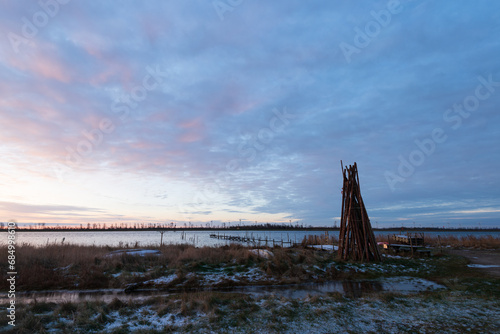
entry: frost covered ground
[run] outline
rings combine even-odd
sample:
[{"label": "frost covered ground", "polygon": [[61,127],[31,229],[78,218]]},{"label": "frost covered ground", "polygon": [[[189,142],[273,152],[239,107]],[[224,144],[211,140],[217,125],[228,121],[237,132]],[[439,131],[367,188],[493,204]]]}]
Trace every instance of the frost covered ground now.
[{"label": "frost covered ground", "polygon": [[248,296],[215,294],[211,293],[195,296],[181,295],[166,299],[153,298],[141,304],[114,302],[109,304],[91,303],[77,305],[67,304],[60,306],[53,304],[43,304],[19,309],[18,314],[23,328],[29,327],[33,332],[64,333],[76,332],[85,333],[300,333],[497,333],[500,326],[500,300],[451,294],[430,294],[406,296],[396,295],[385,295],[354,299],[346,298],[338,294],[322,297],[309,297],[301,299],[290,299],[271,296],[264,298],[253,298]]},{"label": "frost covered ground", "polygon": [[[439,255],[426,258],[411,258],[394,255],[384,255],[384,261],[377,263],[358,263],[337,261],[331,249],[320,250],[288,249],[248,249],[239,247],[222,250],[213,249],[173,248],[167,250],[179,254],[146,250],[115,250],[96,256],[90,255],[76,264],[62,263],[55,268],[46,267],[47,276],[58,275],[60,284],[67,290],[97,285],[94,289],[111,289],[132,292],[113,299],[101,300],[97,298],[83,301],[39,299],[22,300],[20,292],[16,306],[17,332],[26,333],[281,333],[463,333],[500,333],[500,280],[483,272],[463,257]],[[298,294],[287,294],[279,292],[276,286],[306,284],[326,284],[334,281],[341,285],[342,290],[306,290]],[[155,291],[154,297],[133,298],[140,290]],[[253,292],[263,290],[267,293],[241,293],[245,288],[252,287]],[[13,332],[12,328],[0,323],[0,331]],[[6,320],[6,307],[1,307],[0,317]],[[86,281],[82,279],[82,273],[89,275]],[[58,262],[46,260],[47,266]],[[0,304],[5,305],[7,300],[0,298]],[[90,261],[92,266],[84,267]]]},{"label": "frost covered ground", "polygon": [[[301,262],[293,263],[293,259],[277,259],[272,251],[264,249],[250,249],[248,252],[260,258],[258,262],[243,265],[234,261],[213,265],[214,264],[199,263],[188,270],[168,269],[161,271],[154,267],[145,272],[129,272],[125,270],[110,275],[118,281],[123,281],[128,292],[144,289],[177,290],[189,288],[218,288],[253,285],[286,284],[294,284],[306,282],[321,282],[348,278],[352,279],[356,278],[360,279],[411,275],[419,277],[430,275],[438,270],[439,260],[428,258],[409,259],[393,255],[384,255],[385,261],[378,263],[362,263],[340,262],[328,260],[328,257],[319,259],[317,263]],[[332,247],[322,246],[326,248],[318,253],[327,253],[332,251]]]}]

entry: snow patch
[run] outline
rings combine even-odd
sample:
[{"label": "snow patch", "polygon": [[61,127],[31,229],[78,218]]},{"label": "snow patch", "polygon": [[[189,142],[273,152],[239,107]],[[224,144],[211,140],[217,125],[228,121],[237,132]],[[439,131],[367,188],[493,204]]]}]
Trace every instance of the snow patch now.
[{"label": "snow patch", "polygon": [[263,249],[252,249],[248,251],[251,252],[253,254],[263,258],[269,259],[273,257],[274,257],[274,255],[271,251]]},{"label": "snow patch", "polygon": [[382,279],[382,283],[384,290],[389,291],[398,292],[402,291],[411,292],[416,292],[433,290],[446,289],[446,287],[437,283],[425,279],[413,277],[399,276],[401,277],[391,277]]},{"label": "snow patch", "polygon": [[312,245],[310,246],[316,249],[326,250],[331,251],[336,251],[338,250],[338,246],[334,245]]},{"label": "snow patch", "polygon": [[158,250],[142,249],[127,249],[123,250],[119,250],[113,251],[104,256],[109,257],[113,256],[126,254],[127,255],[141,256],[152,255],[159,255],[162,253]]},{"label": "snow patch", "polygon": [[403,257],[398,255],[382,254],[383,257],[392,258],[402,259]]},{"label": "snow patch", "polygon": [[164,276],[144,282],[146,284],[165,285],[170,283],[179,277],[175,274],[172,274],[168,276]]}]

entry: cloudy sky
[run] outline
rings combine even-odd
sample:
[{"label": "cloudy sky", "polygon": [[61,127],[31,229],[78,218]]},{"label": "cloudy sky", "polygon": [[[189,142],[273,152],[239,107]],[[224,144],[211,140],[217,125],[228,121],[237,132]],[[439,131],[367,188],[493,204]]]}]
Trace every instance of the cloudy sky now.
[{"label": "cloudy sky", "polygon": [[318,1],[284,0],[71,1],[67,0],[17,1],[1,1],[0,22],[0,220],[29,223],[66,224],[72,223],[165,222],[298,222],[308,225],[333,225],[340,217],[342,180],[340,162],[358,164],[362,194],[372,223],[378,226],[499,226],[500,218],[500,1]]}]

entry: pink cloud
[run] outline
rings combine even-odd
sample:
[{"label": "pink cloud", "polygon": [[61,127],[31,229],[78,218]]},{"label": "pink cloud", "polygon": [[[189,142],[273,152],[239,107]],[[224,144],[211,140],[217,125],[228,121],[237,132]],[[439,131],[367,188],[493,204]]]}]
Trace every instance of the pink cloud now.
[{"label": "pink cloud", "polygon": [[73,72],[70,66],[65,64],[60,58],[58,51],[53,45],[36,40],[33,48],[27,48],[22,54],[6,53],[6,61],[8,65],[22,71],[27,72],[35,76],[39,76],[48,79],[53,79],[61,82],[68,83],[72,81],[71,73]]},{"label": "pink cloud", "polygon": [[205,127],[200,116],[191,120],[183,122],[179,124],[180,127],[186,129],[200,130]]},{"label": "pink cloud", "polygon": [[208,102],[209,109],[217,114],[221,113],[228,114],[241,114],[250,111],[261,103],[265,98],[256,99],[251,97],[243,88],[239,83],[232,82],[221,88],[218,93],[211,96]]},{"label": "pink cloud", "polygon": [[159,36],[166,33],[171,29],[170,25],[171,25],[169,21],[162,20],[161,22],[155,22],[154,18],[150,16],[144,16],[141,20],[142,29],[144,33],[148,39],[151,44],[154,44],[158,40]]},{"label": "pink cloud", "polygon": [[154,122],[165,122],[170,120],[171,118],[169,114],[169,111],[158,111],[160,112],[155,112],[151,114],[148,116],[148,120]]},{"label": "pink cloud", "polygon": [[202,139],[203,139],[203,135],[199,133],[192,132],[181,135],[179,138],[179,140],[184,143],[189,143],[198,141]]},{"label": "pink cloud", "polygon": [[140,142],[135,142],[131,144],[130,145],[131,148],[141,150],[150,150],[161,149],[163,148],[162,145],[154,142],[144,141],[138,141]]},{"label": "pink cloud", "polygon": [[203,122],[201,116],[193,119],[179,124],[180,128],[184,129],[183,133],[179,136],[178,140],[184,143],[189,143],[193,142],[198,141],[204,138],[205,126]]},{"label": "pink cloud", "polygon": [[91,84],[96,85],[108,83],[115,79],[119,79],[124,87],[128,87],[130,88],[136,85],[141,83],[132,82],[133,75],[133,71],[129,63],[122,61],[117,58],[100,54],[96,55],[88,53],[93,56],[97,62],[97,66],[95,72],[90,75],[89,81]]},{"label": "pink cloud", "polygon": [[40,75],[46,78],[51,78],[62,82],[67,83],[71,81],[71,77],[67,68],[63,67],[61,63],[47,57],[42,57],[35,60],[30,69],[39,75]]}]

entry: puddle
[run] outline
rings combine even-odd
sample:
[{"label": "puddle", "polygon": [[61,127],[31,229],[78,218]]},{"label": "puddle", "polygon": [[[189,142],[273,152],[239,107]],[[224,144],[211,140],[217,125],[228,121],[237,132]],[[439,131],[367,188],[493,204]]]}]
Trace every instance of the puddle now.
[{"label": "puddle", "polygon": [[[259,297],[272,295],[294,299],[304,298],[308,296],[323,295],[330,293],[340,293],[350,297],[358,298],[368,294],[392,292],[405,294],[445,289],[442,285],[423,279],[410,277],[395,277],[376,280],[358,281],[334,281],[322,283],[313,283],[292,285],[252,286],[235,287],[224,289],[212,289],[208,288],[202,291],[216,291],[224,293],[244,293]],[[43,302],[52,302],[56,303],[71,302],[75,303],[87,301],[100,301],[108,303],[117,298],[123,301],[133,300],[140,302],[152,297],[164,297],[174,294],[170,292],[153,289],[147,290],[140,290],[130,293],[125,293],[123,289],[107,289],[103,290],[86,290],[82,291],[64,290],[33,292],[16,292],[16,302],[20,303]],[[5,294],[0,299],[0,304],[7,304],[9,300]]]},{"label": "puddle", "polygon": [[[325,295],[329,293],[340,293],[350,297],[358,298],[368,294],[392,292],[405,294],[444,289],[445,287],[436,283],[424,279],[408,277],[395,277],[393,278],[387,278],[379,280],[361,281],[334,281],[322,283],[315,283],[294,285],[272,286],[260,286],[242,287],[240,292],[251,294],[257,296],[265,296],[273,294],[282,297],[293,299],[298,299],[316,295]],[[232,289],[233,293],[240,289]]]},{"label": "puddle", "polygon": [[[123,289],[103,289],[99,290],[52,290],[46,291],[24,292],[16,292],[16,303],[46,302],[62,303],[67,302],[71,302],[75,303],[89,301],[102,301],[107,303],[111,302],[114,298],[118,298],[122,300],[128,300],[132,295],[125,293]],[[0,304],[8,303],[10,301],[3,294],[0,298]]]},{"label": "puddle", "polygon": [[466,266],[473,268],[496,268],[500,267],[500,265],[490,265],[474,264],[469,264]]},{"label": "puddle", "polygon": [[354,297],[357,298],[370,293],[379,293],[385,291],[382,283],[373,281],[334,281],[336,282],[315,283],[294,285],[272,286],[254,286],[232,289],[232,292],[238,292],[250,294],[257,297],[263,297],[271,295],[293,299],[301,299],[308,296],[325,295],[329,293],[340,293],[350,297]]}]

